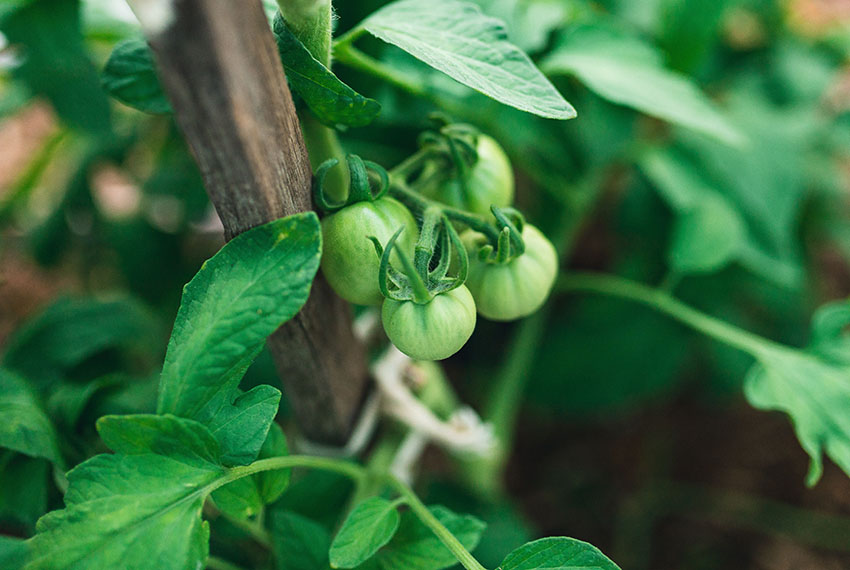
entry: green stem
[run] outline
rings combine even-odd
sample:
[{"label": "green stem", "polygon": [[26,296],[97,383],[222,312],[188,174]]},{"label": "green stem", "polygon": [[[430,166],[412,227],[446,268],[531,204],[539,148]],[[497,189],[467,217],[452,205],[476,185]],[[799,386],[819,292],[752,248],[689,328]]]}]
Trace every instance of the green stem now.
[{"label": "green stem", "polygon": [[390,483],[413,512],[437,537],[452,553],[466,570],[486,570],[463,545],[433,514],[428,508],[409,487],[397,479],[390,477]]},{"label": "green stem", "polygon": [[424,97],[428,95],[426,88],[416,78],[406,75],[374,58],[363,53],[352,45],[353,40],[348,33],[335,43],[333,50],[334,58],[339,62],[369,74],[415,96]]},{"label": "green stem", "polygon": [[290,30],[317,60],[327,67],[330,67],[332,39],[332,11],[331,0],[278,0],[279,9]]},{"label": "green stem", "polygon": [[513,445],[514,428],[525,388],[539,344],[544,332],[549,308],[549,303],[541,310],[520,323],[508,351],[508,356],[492,384],[491,396],[483,410],[482,417],[492,425],[498,446],[489,456],[464,460],[460,465],[461,472],[469,487],[484,498],[494,500],[504,493],[503,484],[501,475]]},{"label": "green stem", "polygon": [[276,457],[259,460],[247,465],[230,468],[218,487],[246,476],[265,471],[292,468],[299,468],[318,469],[335,472],[352,479],[358,482],[367,476],[367,470],[362,466],[345,460],[303,455],[291,455],[280,457]]},{"label": "green stem", "polygon": [[[327,67],[331,67],[332,28],[333,14],[330,0],[277,0],[280,10],[290,30],[317,60]],[[341,164],[345,165],[345,153],[335,131],[319,122],[308,110],[300,115],[302,132],[308,150],[308,154],[313,172],[323,162],[329,158],[337,158]],[[326,184],[327,194],[332,200],[343,201],[346,197],[348,185],[348,171],[344,168],[337,168],[328,173]]]},{"label": "green stem", "polygon": [[376,444],[370,456],[366,466],[369,475],[359,482],[350,501],[352,506],[381,492],[386,483],[386,474],[390,469],[398,449],[404,438],[404,433],[400,428],[390,427],[387,432],[383,434]]},{"label": "green stem", "polygon": [[319,122],[308,110],[301,114],[301,124],[302,132],[308,152],[309,161],[314,172],[328,158],[338,158],[340,166],[333,168],[328,172],[324,182],[324,189],[329,199],[333,202],[343,202],[347,198],[349,179],[349,175],[345,160],[346,154],[335,131]]},{"label": "green stem", "polygon": [[653,308],[720,342],[756,357],[760,356],[767,349],[773,348],[784,349],[781,345],[701,312],[685,304],[663,291],[626,279],[609,275],[586,273],[575,273],[561,277],[557,285],[560,292],[576,292],[580,291],[603,294],[638,302]]},{"label": "green stem", "polygon": [[[335,472],[352,479],[359,485],[373,475],[368,468],[345,460],[302,455],[290,455],[259,460],[247,465],[230,468],[224,476],[210,490],[220,487],[240,478],[264,471],[292,468],[305,468],[318,469]],[[387,481],[414,513],[438,538],[454,555],[467,570],[486,570],[463,545],[431,512],[421,501],[411,488],[387,472],[385,476]]]},{"label": "green stem", "polygon": [[498,245],[499,231],[482,217],[457,209],[450,207],[424,197],[407,186],[402,180],[391,175],[391,181],[389,191],[390,195],[403,203],[415,212],[422,213],[430,207],[436,207],[451,220],[459,222],[468,226],[474,230],[485,235],[494,246]]}]

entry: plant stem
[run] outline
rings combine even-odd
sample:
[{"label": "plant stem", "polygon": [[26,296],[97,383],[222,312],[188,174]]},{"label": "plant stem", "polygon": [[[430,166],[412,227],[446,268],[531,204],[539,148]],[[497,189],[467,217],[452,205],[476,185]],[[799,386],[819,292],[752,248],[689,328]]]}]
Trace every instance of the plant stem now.
[{"label": "plant stem", "polygon": [[[332,24],[332,8],[330,0],[278,0],[280,11],[290,30],[317,60],[327,67],[331,68]],[[345,166],[345,153],[335,131],[319,122],[308,109],[300,114],[302,132],[308,151],[311,166],[314,172],[320,164],[329,158],[338,158],[342,167],[333,169],[327,174],[326,185],[330,199],[341,201],[345,199],[348,186],[348,172]]]},{"label": "plant stem", "polygon": [[285,21],[290,30],[317,60],[327,67],[330,67],[332,36],[332,11],[331,0],[278,0],[278,6]]},{"label": "plant stem", "polygon": [[[494,500],[503,494],[502,473],[512,448],[516,423],[523,400],[523,394],[535,356],[544,333],[551,302],[547,302],[540,311],[520,323],[513,336],[508,354],[498,374],[488,390],[489,397],[483,408],[482,418],[492,425],[499,446],[491,457],[466,460],[459,463],[460,471],[466,480],[470,489],[477,492],[485,499]],[[563,203],[558,230],[552,238],[562,260],[571,254],[581,223],[599,195],[604,171],[600,169],[590,172],[566,194],[572,199]],[[568,184],[559,178],[549,182],[561,189]]]},{"label": "plant stem", "polygon": [[345,35],[336,42],[333,48],[333,55],[337,61],[369,74],[415,96],[422,97],[428,97],[428,92],[424,85],[414,77],[408,76],[376,59],[363,53],[352,45],[354,36]]},{"label": "plant stem", "polygon": [[409,487],[394,477],[390,477],[390,483],[415,515],[420,519],[454,555],[464,568],[468,570],[486,570],[463,545],[433,514],[428,508]]},{"label": "plant stem", "polygon": [[325,160],[336,157],[339,161],[339,165],[331,169],[326,175],[324,189],[331,202],[344,202],[347,196],[349,180],[348,168],[346,167],[345,152],[335,131],[319,122],[309,111],[304,111],[301,115],[301,126],[311,166],[314,172]]},{"label": "plant stem", "polygon": [[626,279],[609,275],[586,273],[574,273],[562,277],[558,283],[559,291],[568,293],[582,291],[613,296],[638,302],[653,308],[718,341],[757,357],[771,349],[786,349],[781,345],[701,312],[685,304],[663,291]]},{"label": "plant stem", "polygon": [[499,446],[488,456],[465,460],[460,465],[462,474],[472,489],[486,499],[494,499],[503,494],[501,474],[506,463],[513,445],[513,431],[525,387],[539,343],[544,331],[549,309],[548,303],[539,311],[520,323],[508,351],[508,356],[492,384],[491,396],[484,407],[482,417],[493,426],[494,434]]},{"label": "plant stem", "polygon": [[437,207],[450,219],[464,224],[485,235],[493,246],[498,245],[499,233],[495,227],[480,216],[447,206],[426,198],[410,188],[401,180],[391,176],[390,195],[403,203],[414,212],[423,213],[428,207]]},{"label": "plant stem", "polygon": [[303,455],[291,455],[287,456],[276,457],[259,460],[244,466],[237,466],[229,469],[220,486],[243,477],[265,471],[292,468],[303,468],[318,469],[335,472],[350,478],[358,482],[367,476],[367,471],[365,467],[345,460]]},{"label": "plant stem", "polygon": [[[302,455],[290,455],[259,460],[247,465],[230,468],[222,479],[209,489],[210,491],[242,477],[265,471],[298,467],[332,471],[352,479],[359,485],[373,475],[368,468],[345,460]],[[411,488],[387,472],[385,476],[387,481],[416,515],[454,555],[467,570],[486,570],[463,545],[431,512],[421,501]]]}]

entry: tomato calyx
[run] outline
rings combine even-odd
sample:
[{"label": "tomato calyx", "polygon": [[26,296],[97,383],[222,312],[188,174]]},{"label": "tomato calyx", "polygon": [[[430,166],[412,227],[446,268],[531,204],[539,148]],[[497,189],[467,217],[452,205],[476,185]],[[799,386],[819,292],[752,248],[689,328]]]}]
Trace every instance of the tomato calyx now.
[{"label": "tomato calyx", "polygon": [[[378,164],[371,161],[365,161],[355,154],[347,154],[346,159],[350,179],[348,195],[344,201],[335,202],[329,201],[325,187],[325,179],[329,170],[340,163],[337,158],[331,158],[323,162],[316,170],[313,185],[313,193],[314,201],[320,210],[326,213],[332,213],[359,202],[373,202],[378,200],[386,194],[390,185],[390,177],[386,170]],[[377,190],[373,190],[370,175],[377,180]]]},{"label": "tomato calyx", "polygon": [[[385,298],[397,301],[412,301],[418,304],[428,304],[438,295],[448,292],[461,286],[467,278],[469,265],[468,255],[457,232],[448,218],[439,207],[431,206],[425,209],[423,222],[414,250],[413,260],[401,249],[396,247],[396,243],[404,228],[399,228],[384,247],[374,235],[370,237],[380,261],[378,281],[381,292]],[[459,263],[457,275],[449,276],[453,249],[457,251]],[[390,265],[390,256],[394,248],[402,266],[401,270],[395,268]]]},{"label": "tomato calyx", "polygon": [[498,208],[491,205],[491,211],[496,220],[496,228],[498,228],[498,237],[494,244],[492,234],[488,235],[489,241],[479,248],[477,253],[478,259],[487,263],[498,264],[506,264],[524,253],[526,249],[522,234],[525,223],[525,219],[521,212],[513,208]]}]

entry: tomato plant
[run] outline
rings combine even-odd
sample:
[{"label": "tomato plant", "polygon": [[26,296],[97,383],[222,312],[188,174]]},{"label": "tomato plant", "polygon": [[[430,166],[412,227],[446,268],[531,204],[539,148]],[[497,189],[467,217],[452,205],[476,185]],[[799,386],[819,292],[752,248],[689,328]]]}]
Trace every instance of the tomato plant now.
[{"label": "tomato plant", "polygon": [[712,568],[849,567],[850,521],[841,506],[850,492],[850,237],[846,204],[850,186],[850,11],[827,0],[428,0],[126,0],[7,0],[0,4],[0,542],[0,569],[43,568],[466,570]]},{"label": "tomato plant", "polygon": [[421,190],[423,194],[447,205],[481,215],[489,214],[491,206],[504,207],[512,205],[514,197],[514,188],[513,171],[509,160],[504,151],[492,137],[478,134],[474,149],[475,151],[471,165],[461,164],[461,167],[446,168],[445,164],[432,166],[448,176],[435,176]]}]

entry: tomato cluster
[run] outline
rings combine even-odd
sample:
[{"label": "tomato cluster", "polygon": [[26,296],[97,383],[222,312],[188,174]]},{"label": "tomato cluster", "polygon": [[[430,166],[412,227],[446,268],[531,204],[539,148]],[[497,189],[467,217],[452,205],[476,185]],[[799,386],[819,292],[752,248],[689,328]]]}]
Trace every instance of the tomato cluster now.
[{"label": "tomato cluster", "polygon": [[[325,171],[335,162],[323,166],[317,174],[317,204],[331,212],[322,219],[323,251],[321,267],[329,283],[342,298],[357,305],[382,305],[382,323],[388,338],[398,349],[417,360],[440,360],[451,356],[467,342],[476,326],[476,312],[489,320],[508,321],[528,316],[540,308],[548,296],[557,275],[558,257],[550,241],[511,207],[514,191],[513,173],[507,155],[493,138],[478,133],[466,146],[474,149],[472,162],[450,169],[452,176],[427,176],[425,181],[408,181],[406,172],[393,171],[388,175],[378,166],[350,156],[348,160],[351,173],[350,197],[345,203],[328,207],[320,190]],[[448,153],[441,154],[432,147],[424,148],[409,161],[426,173],[445,166]],[[373,195],[366,166],[381,177],[385,187]],[[457,228],[467,228],[458,237]]]}]

